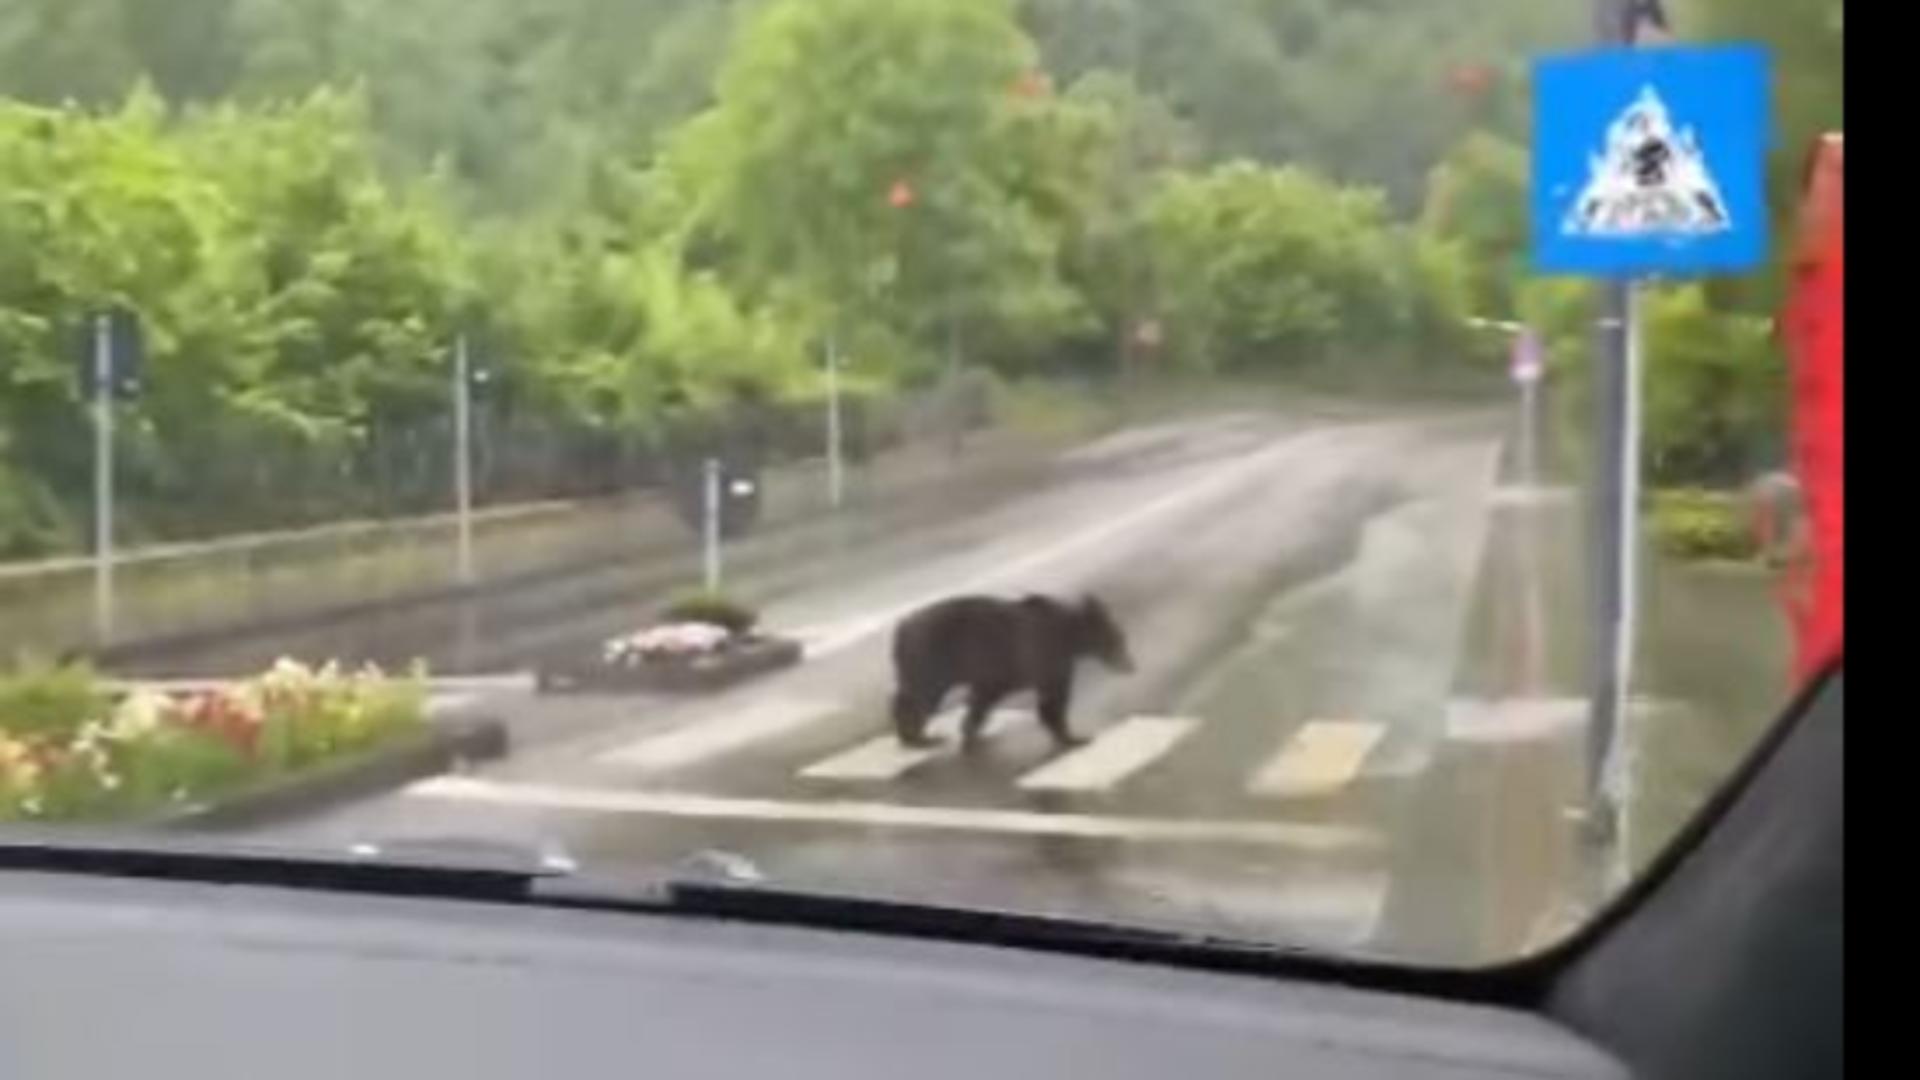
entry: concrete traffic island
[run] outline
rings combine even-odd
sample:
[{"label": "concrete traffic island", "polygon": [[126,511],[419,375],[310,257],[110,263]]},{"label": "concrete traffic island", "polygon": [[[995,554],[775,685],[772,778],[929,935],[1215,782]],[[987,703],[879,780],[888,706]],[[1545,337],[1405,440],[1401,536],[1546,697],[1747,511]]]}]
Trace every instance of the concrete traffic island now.
[{"label": "concrete traffic island", "polygon": [[669,606],[653,623],[632,634],[604,641],[597,655],[566,654],[550,658],[537,667],[536,686],[540,692],[711,693],[801,662],[804,650],[798,641],[756,630],[760,613],[712,589],[685,595]]},{"label": "concrete traffic island", "polygon": [[559,658],[540,664],[535,683],[542,693],[712,693],[760,676],[796,665],[804,658],[801,643],[786,638],[751,635],[733,639],[711,651],[689,656],[651,657],[632,662],[602,658],[571,659]]}]

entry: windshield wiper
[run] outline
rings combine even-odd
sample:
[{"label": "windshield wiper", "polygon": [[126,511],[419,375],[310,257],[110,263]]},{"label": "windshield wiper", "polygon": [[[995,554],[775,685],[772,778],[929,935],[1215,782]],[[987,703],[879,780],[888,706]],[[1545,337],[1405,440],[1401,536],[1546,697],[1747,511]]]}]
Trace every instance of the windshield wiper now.
[{"label": "windshield wiper", "polygon": [[591,876],[553,877],[531,883],[531,900],[561,906],[661,911],[677,915],[1022,948],[1034,948],[1116,958],[1184,963],[1243,970],[1269,970],[1276,959],[1324,958],[1319,954],[1289,947],[1191,931],[1093,921],[1004,909],[954,906],[897,898],[802,889],[772,884],[751,875],[706,873],[657,879],[644,888],[616,887]]},{"label": "windshield wiper", "polygon": [[234,884],[724,920],[1018,949],[1263,976],[1302,977],[1372,990],[1448,996],[1497,1004],[1524,1000],[1538,989],[1528,967],[1483,971],[1419,968],[1195,931],[1082,920],[1041,914],[785,887],[767,883],[749,861],[721,852],[702,852],[681,861],[671,872],[624,880],[580,872],[567,857],[508,844],[424,841],[357,844],[342,849],[288,848],[129,830],[116,833],[10,826],[0,830],[0,871],[38,872],[195,883]]},{"label": "windshield wiper", "polygon": [[1360,955],[1346,956],[1300,946],[1223,936],[1201,931],[1087,920],[1001,909],[961,907],[896,898],[806,890],[725,876],[669,878],[642,892],[609,893],[591,877],[547,878],[531,883],[532,898],[543,904],[669,913],[675,915],[1010,948],[1267,977],[1305,978],[1372,991],[1428,995],[1506,1005],[1532,1000],[1538,992],[1538,974],[1526,962],[1480,970],[1415,967]]},{"label": "windshield wiper", "polygon": [[525,903],[536,881],[573,872],[571,863],[504,845],[465,845],[456,856],[436,844],[354,845],[345,849],[290,848],[160,832],[39,827],[10,825],[0,831],[0,871],[61,873],[154,880],[258,885],[405,896]]}]

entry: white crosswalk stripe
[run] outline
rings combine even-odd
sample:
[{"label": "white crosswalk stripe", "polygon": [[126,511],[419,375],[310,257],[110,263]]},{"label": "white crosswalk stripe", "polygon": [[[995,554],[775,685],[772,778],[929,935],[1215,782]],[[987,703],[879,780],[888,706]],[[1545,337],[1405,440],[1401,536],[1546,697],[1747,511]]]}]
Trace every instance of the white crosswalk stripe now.
[{"label": "white crosswalk stripe", "polygon": [[[941,741],[938,745],[918,748],[904,746],[890,733],[868,740],[847,751],[815,763],[801,770],[800,776],[806,779],[846,782],[880,782],[892,780],[931,761],[956,753],[962,710],[957,708],[938,713],[928,724],[928,733]],[[988,718],[982,735],[987,738],[1011,722],[1030,721],[1033,714],[1019,710],[998,710]]]},{"label": "white crosswalk stripe", "polygon": [[1361,721],[1313,720],[1302,726],[1255,774],[1247,790],[1256,796],[1286,798],[1321,796],[1335,793],[1356,778],[1363,763],[1385,734],[1383,725]]},{"label": "white crosswalk stripe", "polygon": [[757,701],[742,708],[602,753],[600,760],[647,771],[662,771],[694,765],[761,740],[785,734],[838,712],[837,706],[821,702],[774,699]]},{"label": "white crosswalk stripe", "polygon": [[1186,718],[1154,717],[1135,717],[1104,731],[1087,745],[1062,756],[1022,777],[1016,784],[1020,789],[1031,791],[1086,792],[1108,790],[1163,756],[1198,726],[1198,721]]}]

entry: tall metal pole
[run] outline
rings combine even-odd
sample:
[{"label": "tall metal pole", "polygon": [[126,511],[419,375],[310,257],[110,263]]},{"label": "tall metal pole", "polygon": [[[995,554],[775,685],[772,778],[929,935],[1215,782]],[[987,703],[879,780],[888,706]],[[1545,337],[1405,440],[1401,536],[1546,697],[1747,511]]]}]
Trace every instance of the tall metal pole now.
[{"label": "tall metal pole", "polygon": [[718,459],[709,458],[704,462],[703,479],[703,577],[705,588],[709,593],[717,591],[721,584],[721,530],[720,526],[722,465]]},{"label": "tall metal pole", "polygon": [[455,436],[454,441],[454,471],[458,541],[457,567],[459,584],[472,585],[475,576],[472,527],[471,424],[471,388],[470,361],[467,336],[461,335],[456,339],[453,395]]},{"label": "tall metal pole", "polygon": [[[1537,696],[1545,691],[1545,658],[1543,654],[1546,632],[1538,550],[1542,537],[1538,517],[1530,513],[1521,517],[1518,531],[1524,608],[1523,629],[1525,644],[1521,689],[1525,696]],[[1520,454],[1519,480],[1523,492],[1530,498],[1539,496],[1543,482],[1539,433],[1540,371],[1538,357],[1526,359],[1529,369],[1521,381]],[[1537,343],[1529,340],[1529,347],[1537,349]]]},{"label": "tall metal pole", "polygon": [[[1611,837],[1620,807],[1618,745],[1631,686],[1639,525],[1641,348],[1635,283],[1610,281],[1605,287],[1595,399],[1598,454],[1594,533],[1597,630],[1593,666],[1594,687],[1588,749],[1589,823],[1602,835]],[[1642,40],[1643,31],[1664,32],[1667,22],[1658,0],[1595,0],[1600,43],[1632,46]]]},{"label": "tall metal pole", "polygon": [[830,506],[837,510],[842,506],[844,499],[843,437],[839,377],[839,360],[836,337],[829,335],[827,339],[825,363],[828,394],[827,409],[828,473]]},{"label": "tall metal pole", "polygon": [[[1146,97],[1143,82],[1144,27],[1143,20],[1147,5],[1134,5],[1128,18],[1127,67],[1132,93],[1133,115],[1127,117],[1124,170],[1124,201],[1129,236],[1135,236],[1134,221],[1142,202],[1140,168],[1140,129]],[[1142,285],[1141,256],[1134,243],[1129,242],[1123,247],[1125,308],[1122,322],[1121,356],[1123,401],[1135,391],[1138,362],[1138,333],[1144,289]]]},{"label": "tall metal pole", "polygon": [[960,317],[957,303],[950,302],[946,348],[947,356],[945,381],[947,385],[948,419],[948,452],[950,458],[958,458],[964,441],[966,428],[966,402],[961,379]]},{"label": "tall metal pole", "polygon": [[95,435],[94,604],[95,634],[100,645],[110,644],[114,635],[114,436],[112,326],[109,316],[101,315],[94,320],[92,341],[93,401]]}]

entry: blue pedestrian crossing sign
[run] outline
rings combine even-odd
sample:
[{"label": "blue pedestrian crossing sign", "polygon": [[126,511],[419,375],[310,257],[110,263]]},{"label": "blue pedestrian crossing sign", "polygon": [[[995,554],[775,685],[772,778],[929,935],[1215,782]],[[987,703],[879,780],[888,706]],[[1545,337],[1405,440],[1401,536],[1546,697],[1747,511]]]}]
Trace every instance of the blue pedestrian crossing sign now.
[{"label": "blue pedestrian crossing sign", "polygon": [[1749,270],[1765,260],[1769,243],[1764,161],[1770,140],[1768,56],[1759,46],[1616,48],[1541,59],[1535,63],[1532,207],[1533,263],[1540,272],[1603,277],[1682,277]]}]

